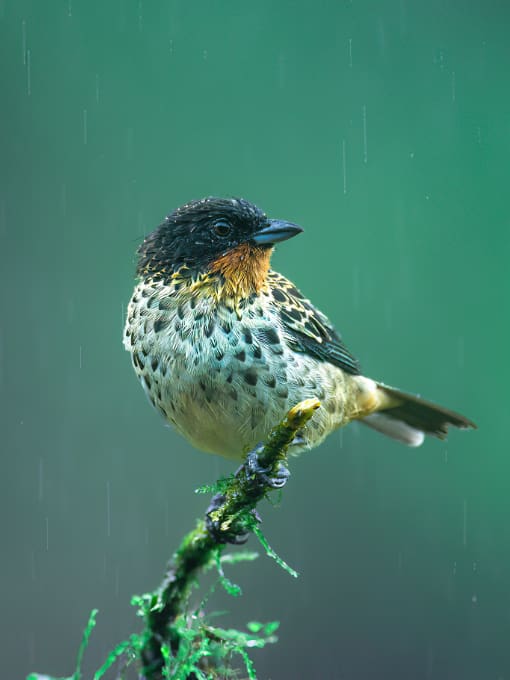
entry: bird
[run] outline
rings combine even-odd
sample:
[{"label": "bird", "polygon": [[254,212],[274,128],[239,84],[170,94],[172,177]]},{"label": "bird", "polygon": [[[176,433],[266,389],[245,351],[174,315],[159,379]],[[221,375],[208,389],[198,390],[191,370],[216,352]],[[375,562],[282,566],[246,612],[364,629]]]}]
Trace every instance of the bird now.
[{"label": "bird", "polygon": [[205,197],[177,208],[142,242],[138,250],[137,283],[128,306],[123,341],[132,358],[132,364],[148,398],[165,419],[196,448],[234,460],[241,459],[261,443],[292,407],[305,399],[317,398],[322,406],[293,441],[290,450],[293,455],[318,446],[332,432],[355,420],[411,447],[420,446],[427,434],[444,440],[450,426],[462,429],[476,428],[475,423],[460,414],[366,376],[329,319],[286,277],[271,269],[270,262],[275,245],[300,234],[304,229],[290,221],[269,218],[261,209],[243,198]]}]

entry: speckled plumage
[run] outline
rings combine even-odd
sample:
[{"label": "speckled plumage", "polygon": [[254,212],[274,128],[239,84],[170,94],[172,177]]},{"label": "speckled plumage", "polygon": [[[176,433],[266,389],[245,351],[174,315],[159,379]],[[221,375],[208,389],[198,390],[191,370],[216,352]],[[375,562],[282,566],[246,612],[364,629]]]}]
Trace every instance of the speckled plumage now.
[{"label": "speckled plumage", "polygon": [[[270,428],[280,421],[290,407],[305,398],[316,396],[324,403],[304,433],[304,441],[295,451],[317,445],[332,430],[352,418],[356,410],[354,395],[361,391],[352,376],[303,352],[296,352],[289,343],[291,337],[285,325],[275,298],[283,288],[272,283],[292,285],[279,275],[271,273],[268,289],[254,299],[246,301],[238,312],[218,302],[212,296],[190,291],[190,285],[176,291],[171,283],[144,281],[137,286],[128,309],[125,345],[132,353],[134,367],[149,398],[164,417],[197,448],[235,458],[265,438]],[[301,298],[295,308],[299,309],[303,302]],[[286,313],[293,308],[287,305]]]},{"label": "speckled plumage", "polygon": [[272,232],[276,240],[286,239],[285,228],[299,230],[293,224],[270,221],[257,207],[240,199],[210,199],[189,203],[173,213],[141,246],[138,272],[141,278],[135,289],[128,308],[124,342],[146,394],[164,418],[197,448],[236,459],[260,442],[293,405],[306,398],[317,397],[323,404],[293,447],[294,452],[317,446],[330,432],[356,418],[365,418],[374,412],[389,409],[401,414],[392,422],[384,414],[381,421],[367,419],[366,423],[411,445],[421,444],[423,413],[442,416],[429,427],[431,435],[444,436],[447,424],[466,427],[473,424],[457,415],[361,376],[357,360],[351,355],[327,318],[285,277],[269,269]]}]

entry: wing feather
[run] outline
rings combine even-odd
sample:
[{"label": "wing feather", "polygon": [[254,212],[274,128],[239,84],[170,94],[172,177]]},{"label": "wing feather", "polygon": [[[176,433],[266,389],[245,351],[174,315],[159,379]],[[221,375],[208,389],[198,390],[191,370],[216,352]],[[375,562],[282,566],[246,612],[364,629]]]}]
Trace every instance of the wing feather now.
[{"label": "wing feather", "polygon": [[303,352],[311,354],[320,360],[328,362],[353,375],[359,375],[361,371],[358,361],[349,351],[327,317],[312,305],[290,281],[277,272],[269,271],[268,280],[272,296],[280,311],[280,315],[287,334],[287,339],[295,351]]}]

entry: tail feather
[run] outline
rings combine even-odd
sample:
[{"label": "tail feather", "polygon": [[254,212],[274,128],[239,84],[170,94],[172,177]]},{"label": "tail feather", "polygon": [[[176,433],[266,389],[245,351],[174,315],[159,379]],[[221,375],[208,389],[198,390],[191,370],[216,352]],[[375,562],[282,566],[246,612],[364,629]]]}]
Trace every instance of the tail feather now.
[{"label": "tail feather", "polygon": [[477,428],[476,424],[460,414],[411,394],[406,393],[378,382],[377,390],[380,394],[378,412],[365,417],[362,422],[385,434],[411,446],[419,446],[422,442],[425,435],[431,435],[444,440],[448,433],[448,426],[464,429]]},{"label": "tail feather", "polygon": [[395,419],[382,412],[377,412],[367,416],[360,421],[375,430],[402,443],[412,447],[418,447],[423,443],[425,436],[424,431],[411,427],[406,423]]}]

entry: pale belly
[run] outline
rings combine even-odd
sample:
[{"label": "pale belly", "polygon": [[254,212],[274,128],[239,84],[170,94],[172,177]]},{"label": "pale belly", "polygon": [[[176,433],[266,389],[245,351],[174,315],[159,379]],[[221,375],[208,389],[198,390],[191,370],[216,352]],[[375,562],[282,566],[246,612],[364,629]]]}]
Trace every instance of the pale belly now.
[{"label": "pale belly", "polygon": [[149,398],[164,417],[170,423],[198,449],[237,459],[266,438],[271,428],[278,424],[290,408],[303,399],[316,397],[323,403],[303,432],[300,444],[294,447],[294,452],[316,446],[333,430],[349,421],[354,415],[355,392],[359,391],[354,379],[337,368],[289,348],[276,316],[269,311],[251,308],[239,319],[227,314],[212,317],[208,308],[198,302],[192,310],[172,309],[152,311],[150,307],[130,304],[125,343],[132,354],[134,367]]}]

